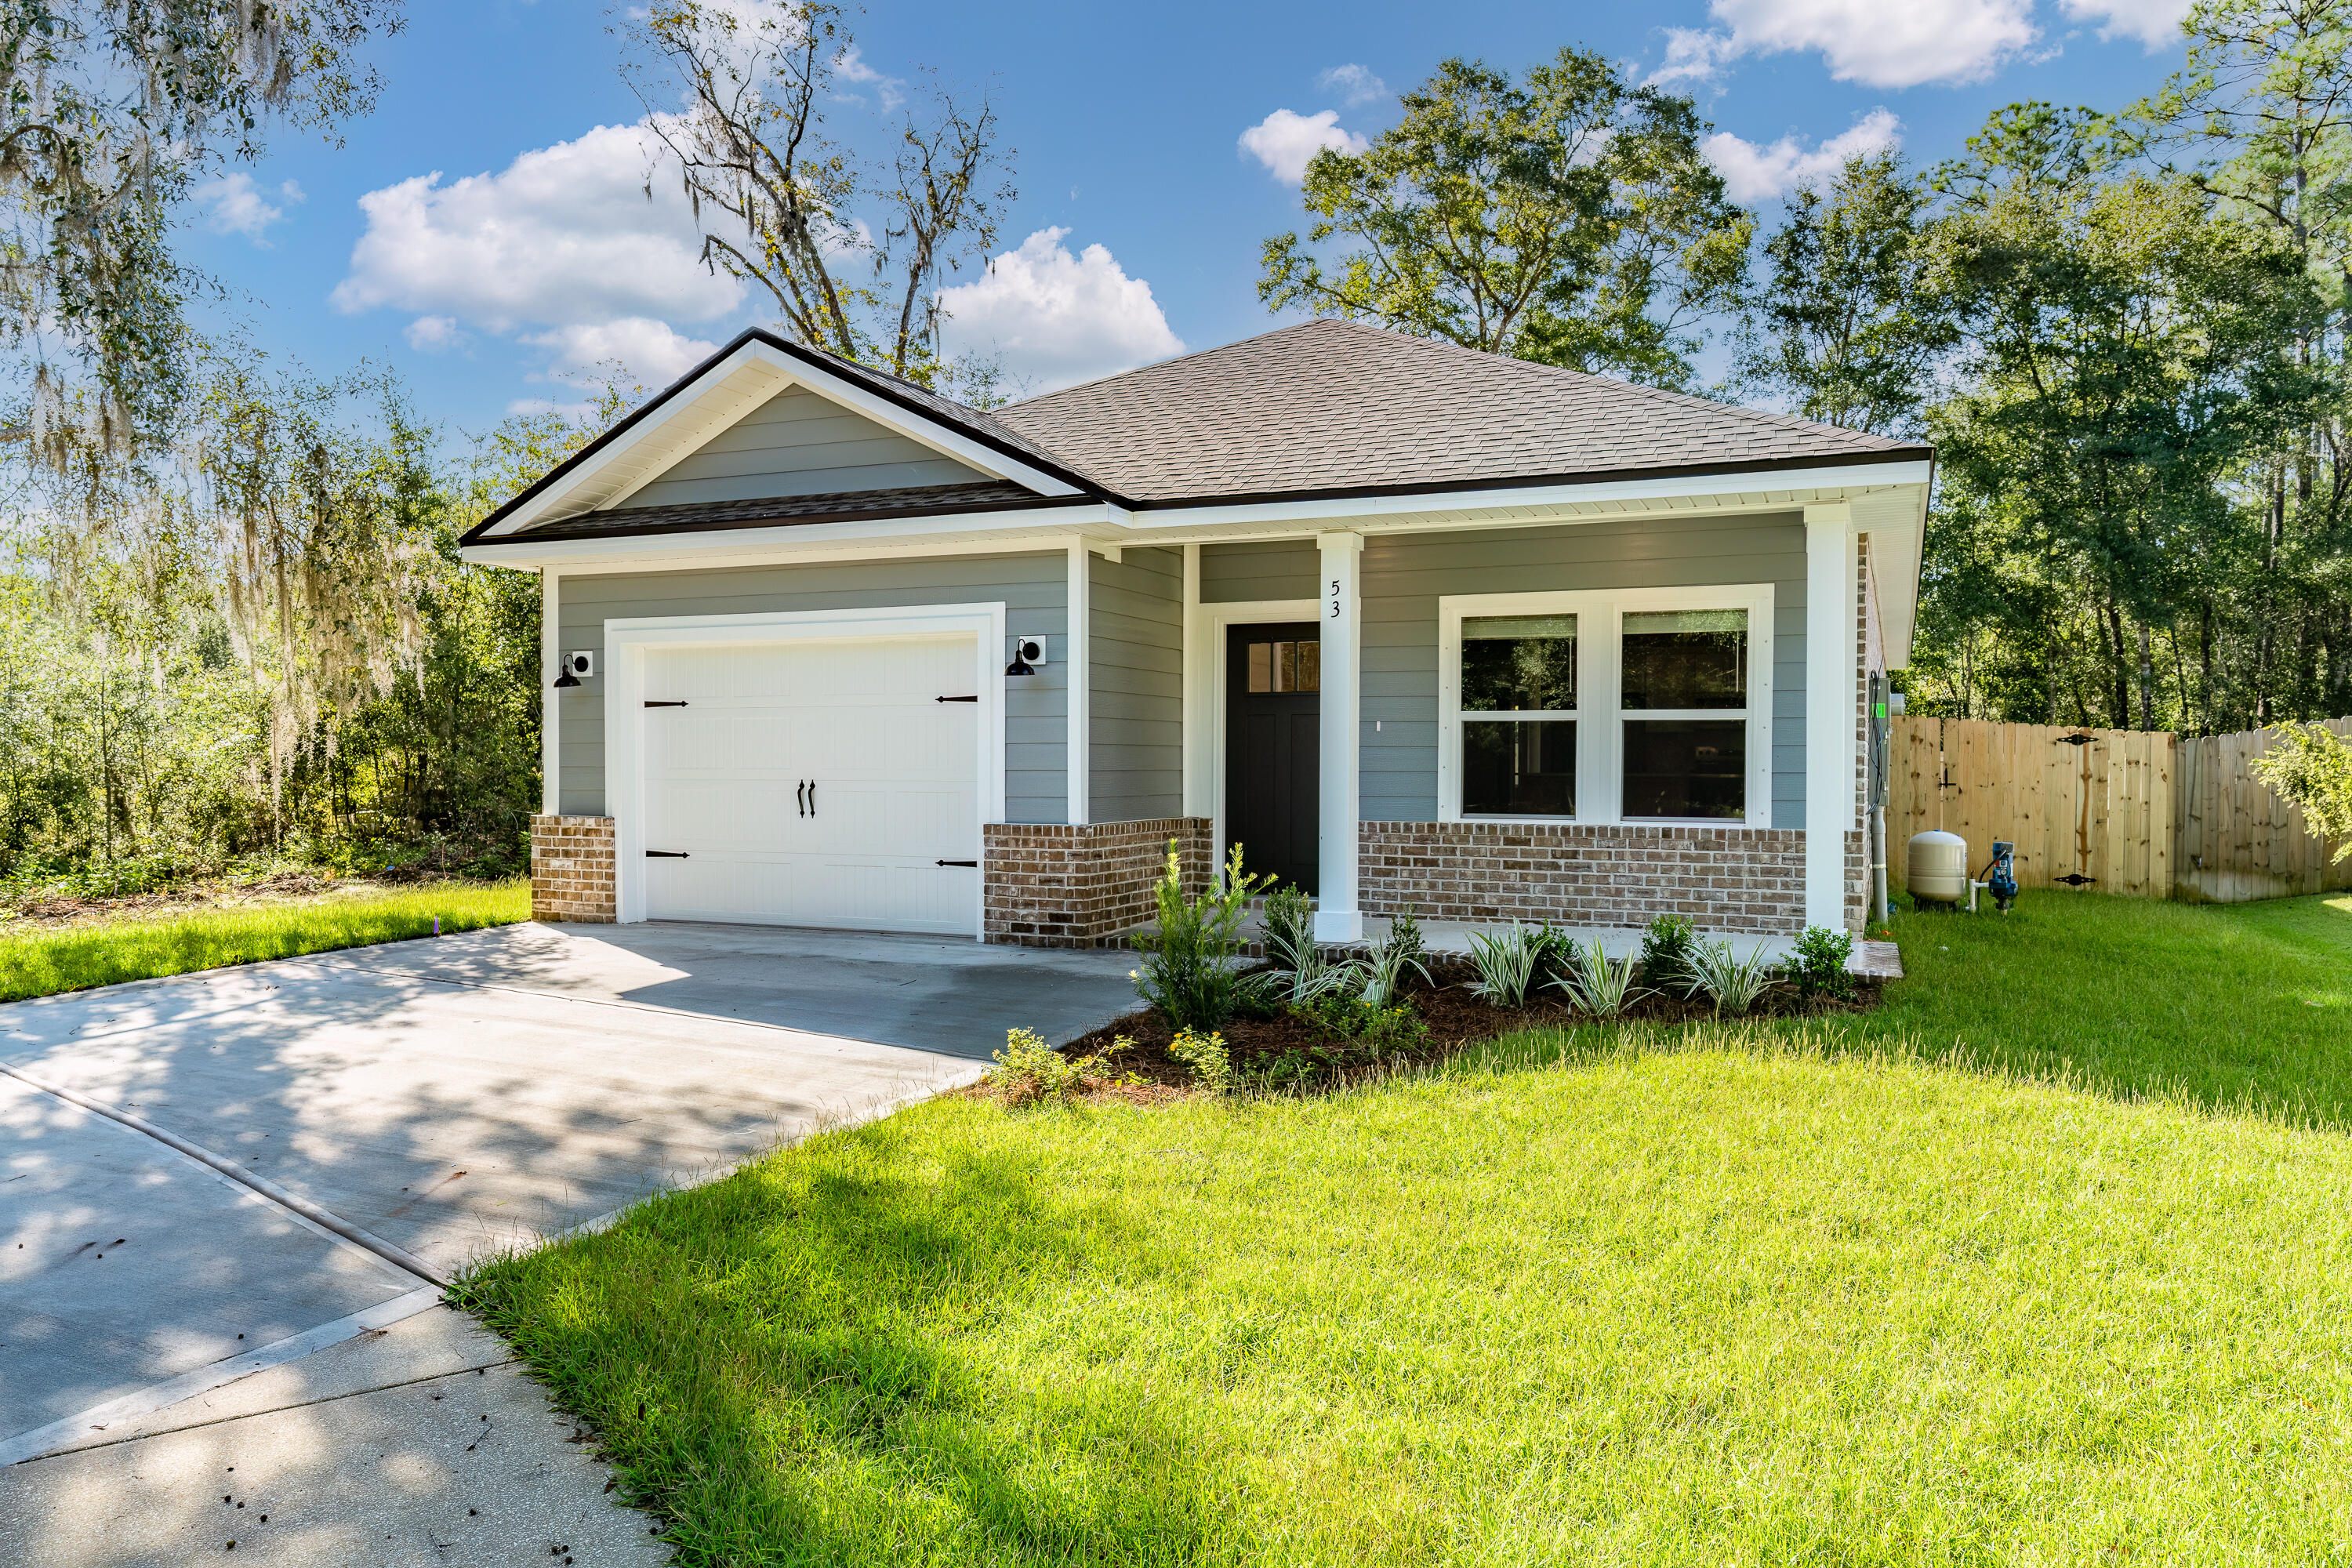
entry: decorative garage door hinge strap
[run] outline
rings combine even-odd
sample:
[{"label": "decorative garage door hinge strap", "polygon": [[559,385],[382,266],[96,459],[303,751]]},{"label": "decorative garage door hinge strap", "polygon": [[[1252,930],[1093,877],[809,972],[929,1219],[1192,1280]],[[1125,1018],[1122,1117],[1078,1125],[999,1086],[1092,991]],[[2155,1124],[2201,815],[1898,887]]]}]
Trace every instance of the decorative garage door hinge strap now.
[{"label": "decorative garage door hinge strap", "polygon": [[689,858],[689,852],[655,850],[649,849],[645,852],[646,858]]},{"label": "decorative garage door hinge strap", "polygon": [[975,860],[938,859],[935,864],[940,867],[951,867],[978,868],[979,862]]},{"label": "decorative garage door hinge strap", "polygon": [[939,703],[960,702],[977,703],[980,699],[976,694],[964,696],[937,696],[934,700]]},{"label": "decorative garage door hinge strap", "polygon": [[683,708],[689,705],[688,701],[682,700],[646,700],[642,704],[646,709],[667,708]]}]

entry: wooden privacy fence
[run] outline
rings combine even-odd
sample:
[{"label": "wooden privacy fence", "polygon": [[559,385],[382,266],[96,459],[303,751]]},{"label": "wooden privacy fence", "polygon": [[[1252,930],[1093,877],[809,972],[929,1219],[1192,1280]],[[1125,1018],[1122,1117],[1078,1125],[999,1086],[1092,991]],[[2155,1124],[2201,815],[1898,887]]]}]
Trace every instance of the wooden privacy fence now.
[{"label": "wooden privacy fence", "polygon": [[1917,717],[1895,718],[1889,756],[1888,857],[1890,876],[1901,879],[1905,847],[1913,834],[1935,828],[1957,834],[1968,841],[1971,874],[1979,874],[1996,838],[2015,841],[2017,876],[2021,887],[2067,887],[2142,897],[2171,896],[2177,740],[2171,733],[2109,731]]},{"label": "wooden privacy fence", "polygon": [[[2249,764],[2269,747],[2268,730],[2210,737],[1901,716],[1891,721],[1887,853],[1890,877],[1902,880],[1907,839],[1916,832],[1942,828],[1968,840],[1971,874],[1979,872],[1996,838],[2016,842],[2018,880],[2025,887],[2062,887],[2129,896],[2231,902],[2352,887],[2352,862],[2329,864],[2330,847],[2304,831],[2297,812],[2253,776]],[[2352,718],[2330,724],[2338,735],[2352,735]]]}]

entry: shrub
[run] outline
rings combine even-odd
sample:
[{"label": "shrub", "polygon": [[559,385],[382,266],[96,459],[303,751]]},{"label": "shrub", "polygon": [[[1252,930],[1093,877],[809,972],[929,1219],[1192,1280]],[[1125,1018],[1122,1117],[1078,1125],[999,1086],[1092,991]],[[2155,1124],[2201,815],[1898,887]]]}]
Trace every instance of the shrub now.
[{"label": "shrub", "polygon": [[2268,752],[2250,764],[2254,775],[2301,811],[2306,830],[2324,840],[2343,839],[2331,859],[2339,862],[2352,856],[2352,748],[2320,723],[2298,724],[2290,722],[2275,728]]},{"label": "shrub", "polygon": [[1761,945],[1746,959],[1738,958],[1729,941],[1694,943],[1685,961],[1689,975],[1682,986],[1685,995],[1707,994],[1717,1014],[1744,1015],[1771,984],[1777,966]]},{"label": "shrub", "polygon": [[1363,1045],[1376,1060],[1394,1050],[1419,1044],[1427,1037],[1428,1027],[1410,1004],[1374,1005],[1362,995],[1332,994],[1318,999],[1309,1005],[1293,1009],[1294,1015],[1308,1022],[1328,1036]]},{"label": "shrub", "polygon": [[1633,987],[1638,960],[1633,953],[1612,965],[1597,939],[1588,946],[1570,941],[1560,972],[1549,984],[1566,993],[1577,1010],[1596,1016],[1617,1016],[1629,1004],[1647,992]]},{"label": "shrub", "polygon": [[1550,944],[1545,930],[1515,922],[1505,931],[1491,933],[1476,931],[1470,932],[1471,960],[1479,978],[1468,986],[1471,993],[1496,1007],[1522,1007],[1538,966]]},{"label": "shrub", "polygon": [[1169,1055],[1190,1068],[1193,1086],[1212,1094],[1223,1096],[1231,1093],[1235,1080],[1229,1052],[1220,1034],[1212,1032],[1204,1036],[1188,1028],[1180,1032],[1169,1047]]},{"label": "shrub", "polygon": [[1223,873],[1196,899],[1183,896],[1177,844],[1171,838],[1157,895],[1157,929],[1137,932],[1132,941],[1146,956],[1134,975],[1139,995],[1181,1029],[1213,1029],[1229,1020],[1251,986],[1236,965],[1249,897],[1266,879],[1247,877],[1243,870],[1243,846],[1234,845]]},{"label": "shrub", "polygon": [[1420,960],[1428,956],[1424,938],[1412,908],[1409,906],[1391,920],[1387,940],[1407,959],[1414,962],[1418,968]]},{"label": "shrub", "polygon": [[996,1065],[984,1074],[981,1083],[1014,1106],[1034,1103],[1066,1103],[1102,1076],[1102,1066],[1132,1047],[1130,1038],[1118,1036],[1108,1048],[1097,1054],[1073,1058],[1048,1044],[1043,1037],[1026,1028],[1009,1029],[1005,1047],[992,1054]]},{"label": "shrub", "polygon": [[1802,997],[1811,997],[1820,994],[1841,998],[1852,995],[1856,988],[1855,977],[1845,968],[1853,950],[1853,938],[1848,932],[1811,925],[1801,935],[1786,968]]},{"label": "shrub", "polygon": [[1360,997],[1368,1005],[1376,1009],[1394,1006],[1402,989],[1403,973],[1408,969],[1419,973],[1425,984],[1430,981],[1428,971],[1420,961],[1421,946],[1417,926],[1401,930],[1393,924],[1386,938],[1369,945],[1367,954],[1348,966],[1360,984]]},{"label": "shrub", "polygon": [[1686,994],[1693,975],[1692,954],[1697,940],[1695,923],[1685,916],[1662,915],[1654,917],[1644,931],[1640,955],[1640,969],[1643,983],[1654,990],[1684,989]]}]

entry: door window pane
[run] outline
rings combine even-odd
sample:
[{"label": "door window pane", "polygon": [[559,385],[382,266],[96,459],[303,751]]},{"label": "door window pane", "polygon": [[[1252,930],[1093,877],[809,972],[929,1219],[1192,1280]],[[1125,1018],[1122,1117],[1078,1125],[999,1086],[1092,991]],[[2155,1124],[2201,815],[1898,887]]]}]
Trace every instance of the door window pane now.
[{"label": "door window pane", "polygon": [[1571,816],[1575,810],[1576,724],[1573,721],[1465,721],[1462,725],[1462,810],[1465,815],[1538,816]]},{"label": "door window pane", "polygon": [[1574,616],[1465,618],[1462,624],[1460,707],[1463,711],[1573,711],[1577,705],[1577,621]]},{"label": "door window pane", "polygon": [[1622,709],[1629,710],[1738,709],[1747,706],[1748,636],[1745,609],[1627,613],[1622,619]]},{"label": "door window pane", "polygon": [[1252,693],[1307,693],[1319,691],[1319,641],[1314,640],[1253,642],[1247,646],[1247,690]]},{"label": "door window pane", "polygon": [[1623,815],[1628,817],[1742,817],[1746,813],[1747,727],[1746,721],[1628,720],[1623,722]]}]

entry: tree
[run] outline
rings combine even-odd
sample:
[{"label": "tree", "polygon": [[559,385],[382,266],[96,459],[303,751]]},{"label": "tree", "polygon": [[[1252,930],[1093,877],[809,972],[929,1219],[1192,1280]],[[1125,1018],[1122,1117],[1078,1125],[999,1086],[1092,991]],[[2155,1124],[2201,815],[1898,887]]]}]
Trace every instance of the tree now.
[{"label": "tree", "polygon": [[[1469,347],[1673,387],[1691,382],[1699,323],[1736,302],[1754,220],[1731,202],[1698,144],[1706,129],[1688,99],[1629,83],[1616,65],[1597,53],[1570,48],[1516,80],[1480,63],[1448,59],[1423,87],[1402,95],[1403,119],[1359,154],[1325,148],[1307,165],[1303,194],[1312,227],[1266,240],[1258,294],[1268,306],[1369,321]],[[1337,239],[1349,247],[1328,260],[1318,249]]]},{"label": "tree", "polygon": [[[268,5],[205,0],[131,0],[99,7],[58,0],[14,0],[0,10],[0,190],[15,216],[0,237],[0,331],[36,355],[31,429],[39,453],[61,467],[84,445],[117,454],[160,430],[183,390],[194,347],[181,309],[199,280],[173,256],[167,231],[195,175],[231,157],[251,160],[264,150],[260,122],[270,117],[325,129],[372,103],[376,79],[356,57],[369,34],[400,27],[398,0],[288,0]],[[52,339],[93,383],[78,396],[44,351]]]},{"label": "tree", "polygon": [[[987,365],[952,364],[942,355],[939,294],[942,279],[995,243],[1000,214],[1015,195],[992,102],[986,93],[961,101],[933,79],[926,119],[909,110],[898,126],[896,155],[887,168],[870,167],[826,133],[823,120],[839,63],[855,47],[843,10],[822,0],[666,0],[631,16],[632,83],[703,228],[702,261],[767,291],[789,333],[799,341],[926,385],[961,379],[993,381]],[[683,95],[683,113],[667,108]]]},{"label": "tree", "polygon": [[1930,295],[1925,228],[1931,193],[1905,176],[1899,154],[1889,152],[1848,160],[1825,192],[1807,184],[1791,193],[1783,223],[1762,246],[1769,279],[1745,311],[1735,347],[1735,373],[1741,386],[1780,395],[1809,419],[1882,434],[1916,434],[1941,362],[1957,342],[1953,325]]},{"label": "tree", "polygon": [[2269,751],[2251,763],[2254,775],[2299,809],[2310,832],[2325,840],[2342,840],[2331,859],[2338,862],[2352,857],[2352,749],[2324,725],[2288,723],[2277,728]]}]

